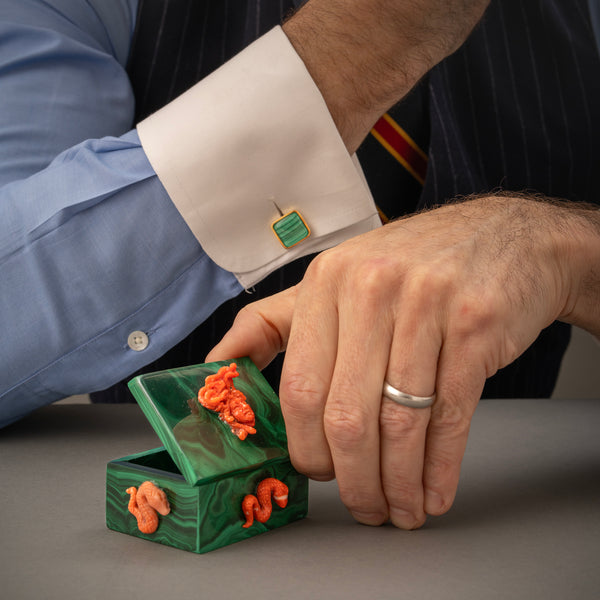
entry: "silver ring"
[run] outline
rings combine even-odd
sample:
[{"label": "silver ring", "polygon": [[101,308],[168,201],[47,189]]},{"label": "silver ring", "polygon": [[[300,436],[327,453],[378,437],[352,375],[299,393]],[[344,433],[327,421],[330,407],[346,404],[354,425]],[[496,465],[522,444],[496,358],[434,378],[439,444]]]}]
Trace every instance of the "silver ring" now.
[{"label": "silver ring", "polygon": [[430,406],[434,403],[436,396],[435,392],[432,396],[423,397],[411,395],[403,392],[391,386],[388,382],[384,382],[382,393],[386,398],[406,407],[417,408],[426,408]]}]

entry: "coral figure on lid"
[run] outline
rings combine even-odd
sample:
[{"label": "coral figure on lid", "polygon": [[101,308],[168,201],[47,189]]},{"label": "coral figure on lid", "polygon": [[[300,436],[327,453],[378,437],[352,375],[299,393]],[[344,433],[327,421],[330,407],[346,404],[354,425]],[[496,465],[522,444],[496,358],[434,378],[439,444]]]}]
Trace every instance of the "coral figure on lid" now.
[{"label": "coral figure on lid", "polygon": [[270,518],[272,511],[271,495],[280,508],[286,508],[288,500],[288,486],[279,480],[271,477],[263,480],[258,484],[256,496],[250,494],[245,496],[242,502],[242,508],[246,521],[243,527],[247,528],[251,526],[255,519],[259,522],[264,523]]},{"label": "coral figure on lid", "polygon": [[221,420],[228,424],[232,432],[241,440],[246,439],[247,435],[256,433],[255,424],[255,415],[252,409],[246,401],[246,396],[234,386],[232,379],[239,376],[236,363],[232,363],[228,366],[221,367],[217,373],[206,377],[205,384],[198,393],[198,400],[203,407],[218,413]]},{"label": "coral figure on lid", "polygon": [[164,491],[159,488],[150,481],[145,481],[137,488],[133,487],[129,487],[126,491],[130,496],[128,507],[129,511],[136,517],[139,529],[142,533],[149,534],[153,533],[157,530],[159,522],[157,512],[164,516],[170,513],[170,506]]}]

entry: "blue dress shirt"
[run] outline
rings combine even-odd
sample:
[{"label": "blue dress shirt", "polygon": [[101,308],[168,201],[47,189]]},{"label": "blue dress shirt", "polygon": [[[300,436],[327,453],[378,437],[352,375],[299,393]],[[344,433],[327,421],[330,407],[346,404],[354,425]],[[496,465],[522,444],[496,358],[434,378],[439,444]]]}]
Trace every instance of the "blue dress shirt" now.
[{"label": "blue dress shirt", "polygon": [[[0,7],[0,259],[0,427],[40,406],[69,395],[103,389],[163,354],[211,314],[218,305],[242,291],[235,277],[210,260],[171,201],[149,163],[135,131],[131,131],[134,100],[124,68],[136,13],[136,0],[3,0]],[[126,344],[129,333],[138,330],[147,333],[150,345],[141,353]]]}]

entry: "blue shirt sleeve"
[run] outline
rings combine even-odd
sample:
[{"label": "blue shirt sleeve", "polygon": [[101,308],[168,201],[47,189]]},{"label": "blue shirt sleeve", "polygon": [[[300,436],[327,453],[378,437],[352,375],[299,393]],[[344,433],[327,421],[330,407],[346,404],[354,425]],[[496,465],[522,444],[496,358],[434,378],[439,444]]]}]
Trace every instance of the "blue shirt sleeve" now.
[{"label": "blue shirt sleeve", "polygon": [[[242,290],[236,279],[209,259],[170,200],[147,159],[132,125],[133,97],[123,65],[136,14],[133,0],[103,0],[103,10],[94,10],[94,3],[68,0],[2,0],[0,15],[0,259],[0,427],[40,406],[72,394],[103,389],[155,359],[187,335],[219,305]],[[137,352],[127,345],[128,334],[139,329],[149,337],[147,349]]]}]

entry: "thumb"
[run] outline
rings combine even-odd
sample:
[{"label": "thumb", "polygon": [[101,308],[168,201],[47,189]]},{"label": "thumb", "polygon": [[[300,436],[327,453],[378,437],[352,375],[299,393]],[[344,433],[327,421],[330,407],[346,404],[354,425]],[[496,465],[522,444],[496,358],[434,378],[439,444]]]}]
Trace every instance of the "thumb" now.
[{"label": "thumb", "polygon": [[296,296],[296,287],[292,287],[279,293],[250,304],[241,309],[237,315],[232,326],[222,339],[209,353],[206,358],[206,362],[231,359],[248,355],[257,366],[261,370],[269,364],[279,352],[284,351],[287,345],[292,319]]}]

